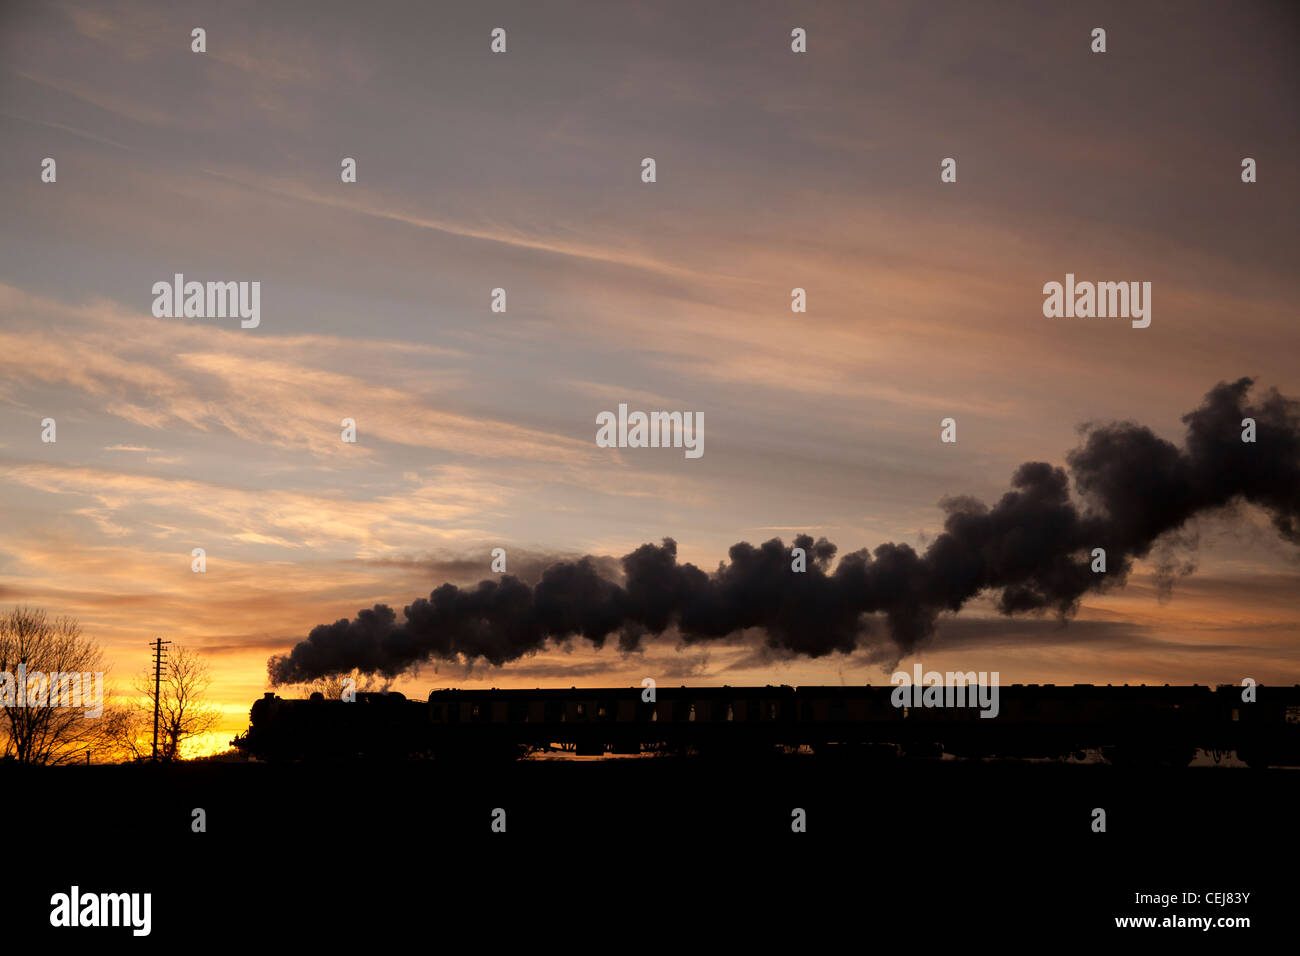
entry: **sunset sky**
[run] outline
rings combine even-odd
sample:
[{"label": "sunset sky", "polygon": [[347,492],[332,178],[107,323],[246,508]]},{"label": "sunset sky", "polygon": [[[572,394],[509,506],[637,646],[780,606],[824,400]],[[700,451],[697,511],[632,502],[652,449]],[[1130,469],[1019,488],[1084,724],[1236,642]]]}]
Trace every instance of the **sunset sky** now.
[{"label": "sunset sky", "polygon": [[[1083,422],[1132,419],[1181,444],[1181,420],[1217,382],[1246,376],[1300,397],[1298,125],[1300,18],[1291,4],[1001,4],[997,14],[962,4],[323,3],[6,3],[0,26],[0,600],[73,616],[105,646],[120,684],[148,664],[147,642],[160,635],[207,654],[228,740],[267,685],[266,662],[323,624],[381,601],[399,608],[443,583],[487,579],[493,547],[528,581],[554,556],[619,555],[671,535],[682,559],[712,570],[734,542],[824,535],[846,552],[895,540],[921,548],[942,529],[944,495],[997,499],[1020,461],[1063,463]],[[1163,602],[1145,565],[1122,591],[1086,599],[1075,621],[1000,617],[983,601],[952,617],[905,667],[999,671],[1003,682],[1300,682],[1300,554],[1248,507],[1200,519],[1174,548],[1198,566]],[[890,671],[860,655],[779,661],[744,633],[726,642],[683,648],[670,635],[631,656],[577,642],[502,667],[441,661],[392,685],[416,696],[436,687],[672,683],[885,683]],[[1069,273],[1081,279],[1152,282],[1152,321],[1044,318],[1042,286]],[[151,286],[178,273],[199,281],[261,281],[261,322],[153,317]],[[618,407],[703,412],[706,451],[597,448],[595,416]],[[941,418],[958,420],[957,444],[939,442]],[[807,29],[808,53],[791,53],[791,28]],[[791,288],[807,289],[808,313],[791,313]],[[507,29],[508,52],[491,54],[489,32]],[[1242,157],[1258,161],[1258,183],[1241,183]],[[508,313],[488,309],[494,287],[508,290]],[[340,182],[342,158],[357,159],[357,183]],[[957,159],[957,183],[939,181],[944,157]],[[207,53],[191,53],[191,29],[207,30]],[[344,417],[357,420],[358,443],[339,440]],[[657,183],[641,182],[642,158],[656,158]],[[40,181],[43,158],[57,159],[57,183]],[[1089,51],[1096,26],[1107,29],[1107,53]],[[43,418],[57,419],[57,443],[41,442]],[[207,550],[207,573],[190,571],[194,547]]]}]

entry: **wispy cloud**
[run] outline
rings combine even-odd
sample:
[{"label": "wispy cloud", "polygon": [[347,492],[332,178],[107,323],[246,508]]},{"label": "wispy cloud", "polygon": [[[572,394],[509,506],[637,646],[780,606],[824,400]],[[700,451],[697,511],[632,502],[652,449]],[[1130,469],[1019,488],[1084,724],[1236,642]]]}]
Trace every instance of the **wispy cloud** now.
[{"label": "wispy cloud", "polygon": [[[591,443],[520,425],[445,409],[436,395],[452,388],[455,372],[440,386],[436,372],[423,374],[419,388],[398,388],[386,383],[414,358],[452,355],[451,351],[396,342],[346,340],[321,336],[259,336],[129,313],[107,302],[72,308],[24,294],[10,286],[0,286],[0,309],[16,314],[58,316],[57,324],[11,322],[0,334],[0,370],[11,382],[42,383],[77,390],[101,403],[103,410],[126,421],[155,430],[183,425],[202,433],[219,429],[241,439],[289,449],[303,449],[323,458],[371,457],[364,443],[350,445],[340,440],[342,418],[354,418],[361,436],[386,442],[478,456],[576,464],[598,460]],[[361,353],[378,360],[365,365],[371,377],[304,364],[305,357],[343,370],[355,366]],[[69,322],[77,323],[77,335],[69,334]]]}]

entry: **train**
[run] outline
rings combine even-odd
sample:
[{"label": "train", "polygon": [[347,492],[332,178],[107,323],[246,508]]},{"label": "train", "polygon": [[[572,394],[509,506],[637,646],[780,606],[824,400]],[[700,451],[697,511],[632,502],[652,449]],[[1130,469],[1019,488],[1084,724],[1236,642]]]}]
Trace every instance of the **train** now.
[{"label": "train", "polygon": [[[283,699],[269,692],[252,705],[249,730],[233,743],[248,756],[269,761],[371,758],[469,760],[514,759],[536,751],[560,751],[582,756],[646,753],[746,757],[795,752],[860,759],[954,755],[958,758],[1083,758],[1092,751],[1111,764],[1131,766],[1184,766],[1201,750],[1217,756],[1233,753],[1250,767],[1300,766],[1300,686],[1012,685],[968,688],[966,705],[951,706],[953,700],[923,701],[919,692],[909,705],[894,685],[816,686],[602,688],[433,690],[424,702],[397,693],[357,692],[352,699]],[[974,706],[980,691],[996,702],[996,707]]]}]

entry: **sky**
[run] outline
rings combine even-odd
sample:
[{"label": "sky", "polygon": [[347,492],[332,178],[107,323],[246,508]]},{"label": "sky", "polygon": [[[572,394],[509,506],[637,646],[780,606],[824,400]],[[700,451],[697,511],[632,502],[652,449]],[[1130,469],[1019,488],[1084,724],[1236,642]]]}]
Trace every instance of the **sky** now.
[{"label": "sky", "polygon": [[[105,648],[121,683],[148,665],[147,642],[160,635],[205,653],[224,720],[213,747],[246,726],[248,705],[268,688],[266,662],[324,624],[381,601],[399,609],[442,583],[489,579],[492,548],[505,548],[509,571],[531,581],[555,557],[616,556],[672,536],[682,559],[713,570],[733,543],[812,533],[848,552],[894,540],[922,548],[942,530],[945,495],[996,501],[1021,461],[1063,463],[1084,422],[1137,421],[1177,444],[1186,415],[1216,383],[1245,376],[1300,397],[1296,176],[1300,17],[1290,4],[640,3],[56,3],[6,3],[0,26],[0,599],[74,616]],[[1168,546],[1197,568],[1165,596],[1143,562],[1122,589],[1087,597],[1073,620],[999,616],[984,599],[949,617],[902,667],[999,671],[1003,682],[1300,682],[1300,555],[1250,506],[1201,516]],[[414,696],[442,687],[640,684],[886,683],[891,665],[865,653],[784,660],[753,634],[687,647],[670,634],[632,654],[571,641],[497,669],[480,661],[437,661],[390,684]],[[1152,282],[1152,323],[1044,317],[1043,283],[1079,279]],[[702,412],[706,451],[596,447],[596,415],[619,407]],[[154,317],[152,285],[179,273],[198,281],[260,281],[261,321]],[[1241,182],[1242,157],[1256,159],[1258,182]],[[791,52],[792,28],[807,30],[807,53]],[[493,28],[507,30],[507,52],[490,51]],[[945,417],[957,420],[957,442],[939,441]],[[356,183],[341,182],[342,158],[356,159]],[[507,290],[507,312],[490,310],[493,288]],[[342,418],[356,420],[357,442],[340,440]],[[793,288],[806,289],[807,312],[791,312]],[[1106,29],[1106,53],[1091,52],[1093,28]],[[42,442],[42,419],[56,419],[57,442]],[[41,181],[43,158],[57,160],[56,182]],[[939,180],[946,157],[956,159],[957,182]],[[191,571],[192,548],[206,550],[206,572]],[[642,182],[642,158],[655,158],[656,182]],[[206,30],[206,52],[191,51],[193,28]]]}]

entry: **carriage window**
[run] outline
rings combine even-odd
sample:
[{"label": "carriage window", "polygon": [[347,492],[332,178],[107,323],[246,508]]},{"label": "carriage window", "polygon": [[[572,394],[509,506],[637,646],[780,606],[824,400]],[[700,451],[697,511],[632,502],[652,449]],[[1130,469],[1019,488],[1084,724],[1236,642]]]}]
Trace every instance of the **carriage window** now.
[{"label": "carriage window", "polygon": [[549,722],[562,722],[564,718],[563,704],[559,701],[551,700],[545,703],[545,719]]},{"label": "carriage window", "polygon": [[528,705],[526,701],[513,701],[509,703],[508,712],[508,719],[512,722],[526,722],[528,715]]},{"label": "carriage window", "polygon": [[432,705],[432,719],[440,723],[443,719],[443,705],[439,704]]},{"label": "carriage window", "polygon": [[688,721],[694,721],[696,718],[696,711],[694,703],[691,703],[688,716]]},{"label": "carriage window", "polygon": [[585,703],[579,702],[576,706],[576,714],[579,719],[585,718]]},{"label": "carriage window", "polygon": [[746,720],[761,720],[762,718],[760,703],[755,700],[750,700],[746,706]]},{"label": "carriage window", "polygon": [[768,720],[775,720],[777,713],[776,703],[768,703]]}]

